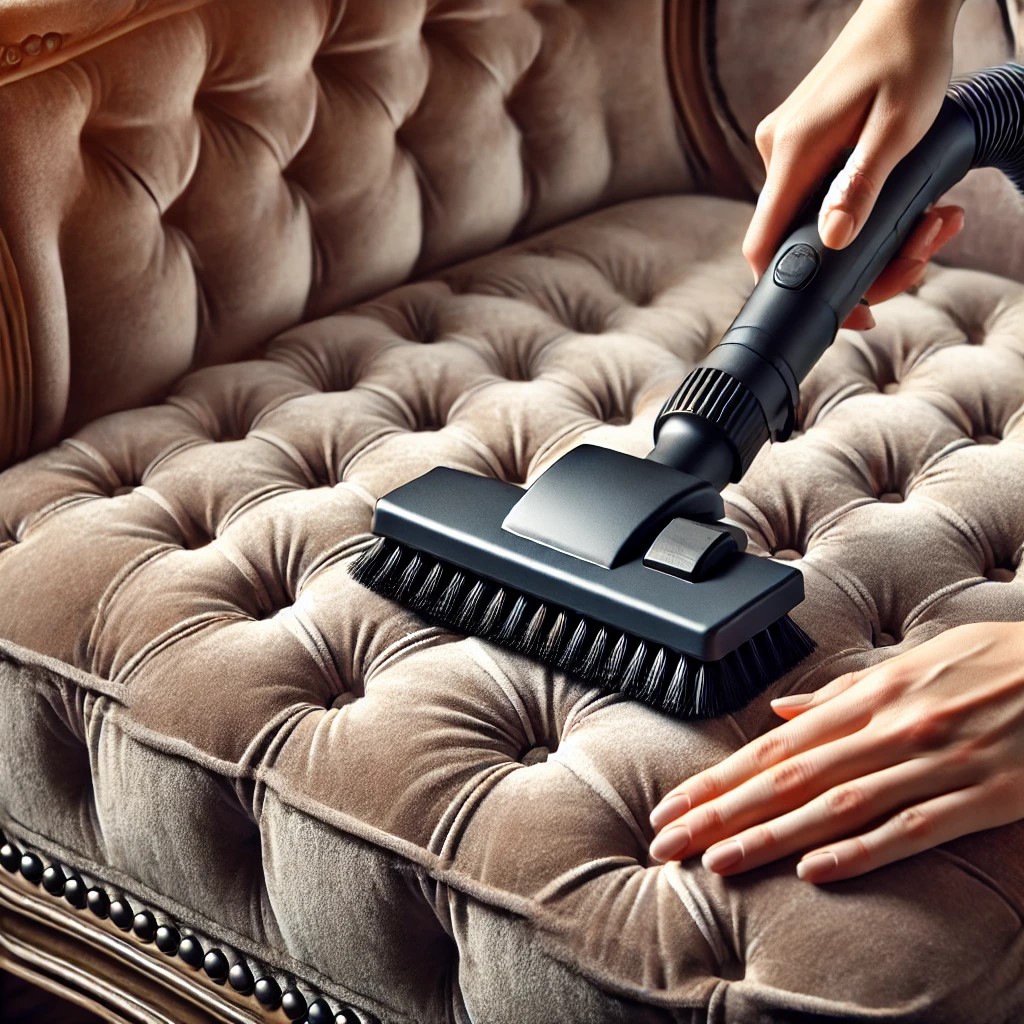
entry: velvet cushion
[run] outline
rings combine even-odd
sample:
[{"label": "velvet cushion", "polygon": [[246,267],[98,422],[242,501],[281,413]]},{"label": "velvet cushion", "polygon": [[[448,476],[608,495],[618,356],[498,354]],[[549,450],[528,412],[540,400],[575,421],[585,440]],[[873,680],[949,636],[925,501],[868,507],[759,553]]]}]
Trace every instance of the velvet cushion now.
[{"label": "velvet cushion", "polygon": [[373,499],[438,463],[527,483],[563,452],[584,441],[643,454],[659,404],[727,326],[750,286],[738,247],[751,207],[717,198],[669,197],[622,204],[279,336],[255,360],[193,372],[164,404],[108,416],[0,476],[0,807],[6,832],[174,911],[182,919],[376,1010],[385,1021],[793,1021],[812,1011],[834,1020],[1006,1021],[1024,1011],[1022,824],[971,836],[847,883],[818,889],[795,879],[793,857],[730,881],[705,872],[697,859],[662,866],[650,862],[648,812],[669,788],[775,725],[766,697],[818,686],[840,673],[874,664],[960,622],[1024,616],[1024,286],[979,272],[934,268],[918,291],[878,307],[879,327],[865,335],[844,331],[805,383],[797,436],[762,453],[743,482],[726,490],[728,512],[748,529],[754,552],[794,561],[804,573],[808,595],[795,617],[820,643],[814,657],[739,714],[701,723],[678,722],[473,639],[455,636],[358,587],[346,570],[366,544]]}]

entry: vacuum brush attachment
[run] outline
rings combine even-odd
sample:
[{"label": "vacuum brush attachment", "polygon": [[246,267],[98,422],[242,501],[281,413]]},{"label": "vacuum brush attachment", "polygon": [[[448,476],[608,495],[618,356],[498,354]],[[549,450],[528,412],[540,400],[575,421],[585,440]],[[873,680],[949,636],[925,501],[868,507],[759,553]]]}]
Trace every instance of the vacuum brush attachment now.
[{"label": "vacuum brush attachment", "polygon": [[525,490],[508,483],[440,467],[380,498],[374,510],[373,529],[380,539],[351,568],[357,581],[455,631],[482,636],[609,691],[617,691],[681,718],[703,718],[736,711],[812,652],[814,643],[787,615],[804,597],[802,574],[793,567],[747,553],[744,531],[725,521],[720,489],[740,479],[766,441],[786,440],[793,428],[800,381],[834,339],[840,324],[898,250],[926,208],[975,166],[998,165],[1021,186],[1024,163],[1024,67],[1009,64],[956,79],[931,130],[890,176],[857,239],[844,250],[826,250],[816,231],[817,197],[812,197],[726,335],[665,403],[655,426],[656,445],[646,459],[584,444],[566,454]]}]

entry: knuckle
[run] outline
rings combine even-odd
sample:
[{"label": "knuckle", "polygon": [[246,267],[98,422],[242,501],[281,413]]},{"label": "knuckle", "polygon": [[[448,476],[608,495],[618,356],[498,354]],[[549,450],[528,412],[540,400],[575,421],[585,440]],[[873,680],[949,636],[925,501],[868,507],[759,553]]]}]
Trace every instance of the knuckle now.
[{"label": "knuckle", "polygon": [[757,771],[765,771],[775,765],[786,757],[789,751],[790,743],[778,728],[760,737],[753,746],[752,754],[755,767]]},{"label": "knuckle", "polygon": [[1018,820],[1024,816],[1024,781],[1014,775],[1004,772],[1000,772],[993,775],[987,782],[985,786],[989,797],[998,810],[1005,813],[1008,820]]},{"label": "knuckle", "polygon": [[770,150],[775,132],[775,120],[773,116],[769,115],[760,121],[756,127],[754,135],[755,144],[759,152],[762,156],[766,156],[766,151]]},{"label": "knuckle", "polygon": [[714,832],[720,829],[725,825],[726,817],[721,808],[713,803],[702,808],[701,811],[694,824],[697,831],[702,832]]},{"label": "knuckle", "polygon": [[899,830],[906,836],[913,839],[926,839],[934,833],[935,823],[931,816],[917,807],[908,807],[899,812],[896,819]]},{"label": "knuckle", "polygon": [[798,121],[787,119],[786,121],[776,126],[772,137],[773,151],[778,151],[782,153],[791,155],[802,147],[806,138],[806,133],[803,127]]},{"label": "knuckle", "polygon": [[769,772],[768,779],[771,792],[774,797],[784,797],[791,796],[806,790],[810,780],[811,774],[809,766],[800,759],[792,759],[776,765]]},{"label": "knuckle", "polygon": [[950,723],[947,717],[935,712],[926,711],[907,717],[898,725],[898,734],[902,743],[912,751],[924,752],[941,749],[949,738]]},{"label": "knuckle", "polygon": [[851,784],[838,786],[828,792],[824,796],[825,805],[830,814],[837,817],[856,817],[864,810],[868,802],[867,792],[861,787]]},{"label": "knuckle", "polygon": [[770,851],[778,849],[781,846],[782,838],[775,828],[766,823],[756,829],[753,836],[752,848],[762,851]]}]

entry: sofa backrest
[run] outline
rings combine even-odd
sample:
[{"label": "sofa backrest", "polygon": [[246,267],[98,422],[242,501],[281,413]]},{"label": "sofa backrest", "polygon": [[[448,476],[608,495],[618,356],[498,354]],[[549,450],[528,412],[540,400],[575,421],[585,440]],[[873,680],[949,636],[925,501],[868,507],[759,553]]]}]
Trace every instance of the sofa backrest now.
[{"label": "sofa backrest", "polygon": [[[153,401],[192,366],[234,360],[295,323],[330,312],[424,272],[613,201],[699,186],[707,164],[681,123],[703,114],[692,93],[699,57],[700,3],[674,0],[222,0],[30,0],[0,17],[0,465],[57,439],[100,414]],[[675,103],[678,88],[692,91],[682,114]]]}]

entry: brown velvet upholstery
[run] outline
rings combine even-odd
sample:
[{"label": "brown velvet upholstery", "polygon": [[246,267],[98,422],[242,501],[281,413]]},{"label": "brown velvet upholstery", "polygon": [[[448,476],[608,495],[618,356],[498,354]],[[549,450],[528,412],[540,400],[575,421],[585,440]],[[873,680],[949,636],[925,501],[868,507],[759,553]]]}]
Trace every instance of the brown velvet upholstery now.
[{"label": "brown velvet upholstery", "polygon": [[[153,400],[190,366],[236,359],[281,330],[392,286],[409,277],[610,201],[686,187],[692,182],[675,127],[664,56],[662,0],[528,5],[502,0],[468,4],[406,0],[338,5],[327,0],[164,3],[165,13],[47,72],[27,75],[0,89],[0,119],[8,142],[0,168],[0,219],[26,308],[30,372],[18,393],[32,395],[29,436],[35,448],[105,412]],[[35,12],[39,33],[73,13]]]},{"label": "brown velvet upholstery", "polygon": [[[346,568],[366,545],[374,497],[439,463],[527,483],[570,446],[586,441],[644,453],[659,404],[727,326],[750,286],[738,246],[751,211],[746,202],[681,194],[711,165],[674,121],[661,3],[436,3],[422,37],[418,7],[359,0],[341,8],[269,1],[212,3],[137,27],[75,63],[0,87],[0,105],[23,125],[12,163],[31,179],[3,169],[0,216],[25,297],[33,359],[64,366],[65,386],[44,375],[36,440],[80,423],[73,436],[0,475],[0,828],[231,946],[395,1021],[1013,1021],[1024,1012],[1024,824],[975,835],[845,884],[818,888],[796,881],[792,858],[729,881],[686,863],[650,863],[648,812],[666,790],[774,725],[767,701],[705,724],[674,721],[478,641],[454,636],[359,588]],[[763,453],[726,502],[759,553],[798,561],[809,595],[796,614],[820,650],[768,695],[818,686],[839,673],[873,664],[956,623],[1024,615],[1024,284],[977,271],[935,267],[917,293],[880,306],[876,331],[842,334],[805,383],[798,435]],[[138,404],[193,363],[211,363],[181,378],[166,401],[91,419],[114,404]],[[44,147],[23,127],[46,95],[54,135]],[[45,216],[43,172],[68,205]],[[110,155],[137,144],[132,174]],[[743,136],[718,125],[726,150]]]}]

